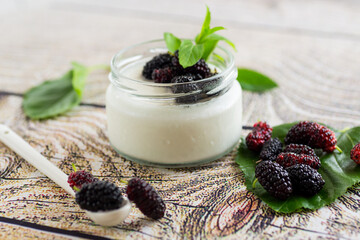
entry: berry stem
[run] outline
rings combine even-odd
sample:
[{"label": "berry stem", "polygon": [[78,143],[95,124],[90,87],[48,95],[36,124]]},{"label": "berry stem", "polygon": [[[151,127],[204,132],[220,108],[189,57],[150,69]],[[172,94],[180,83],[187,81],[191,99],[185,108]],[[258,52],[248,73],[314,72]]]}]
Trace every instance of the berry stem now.
[{"label": "berry stem", "polygon": [[340,149],[342,148],[339,148],[336,144],[335,148],[341,153],[342,153],[344,152]]},{"label": "berry stem", "polygon": [[71,163],[72,167],[75,173],[76,171],[77,173],[77,169],[74,163]]},{"label": "berry stem", "polygon": [[253,189],[255,189],[255,186],[258,180],[257,178],[256,178],[253,183],[252,186]]},{"label": "berry stem", "polygon": [[128,184],[128,181],[121,179],[119,179],[120,182],[126,184]]},{"label": "berry stem", "polygon": [[77,192],[81,191],[80,190],[78,187],[74,186],[73,189]]}]

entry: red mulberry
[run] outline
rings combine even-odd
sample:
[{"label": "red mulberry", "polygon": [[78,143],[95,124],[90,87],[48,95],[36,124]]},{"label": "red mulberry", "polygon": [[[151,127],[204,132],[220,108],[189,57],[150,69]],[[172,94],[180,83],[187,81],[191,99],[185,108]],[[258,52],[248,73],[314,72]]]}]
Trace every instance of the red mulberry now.
[{"label": "red mulberry", "polygon": [[335,150],[337,141],[335,135],[335,133],[326,127],[314,122],[302,121],[292,127],[287,134],[285,138],[285,143],[288,144],[293,143],[304,144],[309,146],[313,148],[320,148],[324,151],[328,152],[332,152]]},{"label": "red mulberry", "polygon": [[265,142],[271,138],[272,130],[272,128],[265,122],[260,122],[262,121],[255,123],[253,127],[253,130],[247,135],[246,140],[247,147],[251,150],[256,152],[260,152]]},{"label": "red mulberry", "polygon": [[128,183],[126,192],[130,200],[134,202],[144,215],[156,220],[162,218],[164,215],[166,208],[165,204],[157,192],[150,184],[143,180],[138,178],[132,178]]},{"label": "red mulberry", "polygon": [[352,149],[350,153],[350,156],[353,161],[358,164],[360,164],[360,142],[356,144]]},{"label": "red mulberry", "polygon": [[256,166],[255,171],[255,175],[259,182],[264,188],[270,194],[276,198],[283,200],[287,199],[291,194],[293,190],[291,181],[289,177],[288,173],[282,166],[275,162],[269,161],[262,161]]},{"label": "red mulberry", "polygon": [[315,169],[319,169],[321,166],[321,164],[319,158],[317,157],[312,156],[303,154],[299,154],[287,152],[283,152],[278,155],[276,161],[278,163],[282,166],[286,168],[296,164],[305,164]]},{"label": "red mulberry", "polygon": [[81,188],[83,184],[90,183],[98,180],[97,178],[93,177],[94,176],[90,173],[83,170],[79,171],[73,172],[68,176],[68,182],[71,188],[77,187],[79,189]]}]

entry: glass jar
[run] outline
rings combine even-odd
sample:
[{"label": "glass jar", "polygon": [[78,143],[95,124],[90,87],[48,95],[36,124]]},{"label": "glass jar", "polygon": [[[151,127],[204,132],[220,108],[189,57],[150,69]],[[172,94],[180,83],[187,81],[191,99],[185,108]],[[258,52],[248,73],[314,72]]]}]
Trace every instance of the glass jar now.
[{"label": "glass jar", "polygon": [[[218,159],[231,151],[238,143],[241,135],[242,125],[242,95],[240,84],[236,81],[237,73],[232,53],[223,48],[217,47],[207,62],[212,69],[216,68],[218,74],[208,78],[189,83],[155,83],[142,77],[142,69],[146,62],[158,54],[168,52],[164,40],[154,40],[129,47],[121,51],[114,56],[111,62],[110,84],[106,94],[106,106],[109,140],[116,151],[129,160],[148,165],[168,167],[175,167],[192,166]],[[185,91],[177,91],[180,89],[192,89]]]}]

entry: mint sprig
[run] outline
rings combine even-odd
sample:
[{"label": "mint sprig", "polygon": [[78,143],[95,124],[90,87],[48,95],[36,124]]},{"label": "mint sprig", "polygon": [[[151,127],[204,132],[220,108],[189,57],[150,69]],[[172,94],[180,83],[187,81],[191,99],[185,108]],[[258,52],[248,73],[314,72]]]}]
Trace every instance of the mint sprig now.
[{"label": "mint sprig", "polygon": [[51,81],[46,81],[32,88],[25,93],[22,106],[26,115],[32,119],[36,120],[45,119],[61,114],[69,110],[78,105],[81,101],[86,80],[91,71],[98,69],[108,69],[109,67],[104,65],[100,65],[89,67],[73,62],[72,64],[73,68],[59,78]]},{"label": "mint sprig", "polygon": [[209,9],[207,6],[207,11],[200,33],[195,37],[194,41],[189,39],[182,40],[174,35],[165,31],[164,35],[164,39],[168,48],[169,52],[173,53],[177,50],[179,50],[179,63],[185,68],[193,65],[202,58],[206,61],[209,57],[215,48],[219,41],[224,41],[236,50],[235,45],[231,41],[226,38],[215,33],[215,32],[226,29],[221,26],[219,26],[212,28],[210,26],[211,18],[211,14]]}]

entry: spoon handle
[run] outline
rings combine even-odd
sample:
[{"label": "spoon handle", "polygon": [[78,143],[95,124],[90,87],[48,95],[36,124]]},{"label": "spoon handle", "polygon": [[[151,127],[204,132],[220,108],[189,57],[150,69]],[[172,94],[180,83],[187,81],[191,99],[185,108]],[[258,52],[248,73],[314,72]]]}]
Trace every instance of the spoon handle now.
[{"label": "spoon handle", "polygon": [[68,176],[56,166],[48,160],[33,148],[23,139],[8,127],[4,125],[0,124],[0,140],[15,152],[22,157],[41,172],[61,187],[67,192],[74,197],[75,195],[73,190],[67,182]]}]

